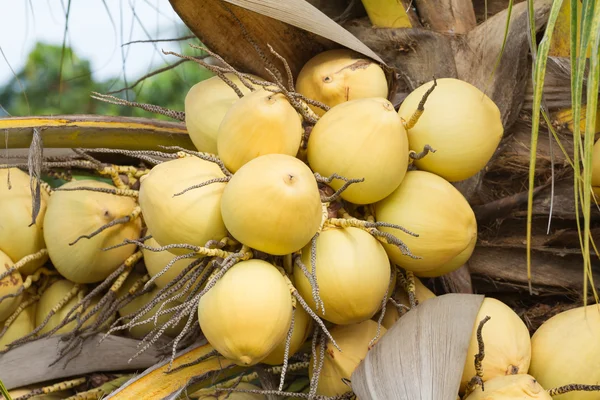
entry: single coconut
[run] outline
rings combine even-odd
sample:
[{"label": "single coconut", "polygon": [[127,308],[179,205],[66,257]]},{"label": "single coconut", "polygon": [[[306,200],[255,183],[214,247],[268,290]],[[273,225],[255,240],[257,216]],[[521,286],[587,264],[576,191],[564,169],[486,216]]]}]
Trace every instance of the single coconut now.
[{"label": "single coconut", "polygon": [[[351,227],[347,228],[327,228],[322,231],[316,241],[316,279],[324,309],[324,314],[321,305],[316,306],[311,283],[297,263],[294,267],[294,275],[296,288],[312,310],[323,319],[339,325],[354,324],[371,318],[380,308],[389,285],[391,271],[389,259],[381,243],[367,232],[358,228]],[[311,242],[302,251],[302,262],[312,275],[311,254]]]},{"label": "single coconut", "polygon": [[[378,324],[370,319],[356,324],[337,326],[330,330],[331,335],[342,351],[342,353],[335,347],[331,341],[327,342],[323,364],[317,387],[317,394],[330,397],[338,396],[351,391],[350,385],[345,383],[343,379],[350,380],[352,374],[361,361],[366,357],[367,353],[370,350],[369,343],[377,336]],[[309,366],[309,376],[311,380],[314,372],[314,354],[311,358]],[[383,327],[380,327],[379,337],[373,344],[374,346],[387,330]],[[317,346],[316,354],[320,356],[320,346]]]},{"label": "single coconut", "polygon": [[[294,326],[289,348],[288,358],[298,352],[311,333],[314,325],[312,317],[298,304],[294,312]],[[265,364],[274,365],[279,365],[284,362],[287,337],[287,334],[283,341],[265,358],[261,362]]]},{"label": "single coconut", "polygon": [[[182,194],[175,195],[193,186],[215,179],[221,179],[225,176],[217,164],[192,156],[166,161],[154,167],[151,171],[142,178],[139,195],[139,203],[147,226],[156,241],[164,246],[175,244],[188,244],[198,246],[203,246],[209,241],[223,239],[227,234],[220,211],[221,199],[226,182],[215,182],[199,188],[192,189]],[[171,249],[170,252],[180,255],[190,252],[186,249]]]},{"label": "single coconut", "polygon": [[420,258],[416,259],[403,254],[397,246],[389,244],[383,245],[393,263],[422,277],[436,277],[452,272],[464,264],[470,257],[475,247],[477,236],[477,225],[474,212],[465,198],[454,186],[442,178],[432,173],[424,171],[409,171],[400,186],[390,196],[374,205],[376,221],[397,224],[419,236],[415,237],[397,229],[384,227],[378,228],[395,236],[406,244],[411,253]]},{"label": "single coconut", "polygon": [[[600,347],[597,340],[600,336],[600,310],[597,304],[584,307],[579,307],[564,311],[551,317],[540,326],[531,338],[531,363],[529,369],[531,375],[535,376],[543,387],[550,389],[570,384],[577,384],[598,385],[600,381]],[[589,392],[577,391],[555,396],[554,400],[597,400],[600,396],[598,392]]]},{"label": "single coconut", "polygon": [[[430,153],[420,160],[415,160],[414,164],[420,169],[437,174],[451,182],[461,181],[471,177],[484,168],[496,150],[503,135],[503,125],[499,108],[492,100],[476,87],[464,81],[452,78],[437,79],[437,85],[425,102],[424,111],[414,126],[408,130],[409,149],[419,153],[429,144],[436,152]],[[397,113],[407,122],[411,119],[424,95],[434,85],[432,81],[422,85],[410,93],[404,100]]]},{"label": "single coconut", "polygon": [[[239,98],[234,89],[218,76],[213,77],[200,81],[191,87],[186,96],[184,104],[185,108],[185,123],[190,138],[196,148],[201,152],[217,154],[217,135],[219,126],[225,115],[231,107]],[[250,89],[245,86],[235,74],[231,73],[224,73],[225,77],[234,83],[244,95],[250,93]]]},{"label": "single coconut", "polygon": [[241,366],[252,366],[264,359],[284,340],[290,327],[292,312],[292,303],[290,289],[282,274],[271,263],[255,259],[240,262],[227,271],[206,294],[201,297],[198,306],[198,319],[202,332],[210,344],[224,357]]},{"label": "single coconut", "polygon": [[[18,270],[0,280],[0,298],[5,298],[0,301],[0,322],[5,321],[19,306],[23,298],[23,294],[16,295],[23,286],[23,282],[22,277]],[[12,261],[4,252],[0,251],[0,273],[10,270],[14,263]],[[13,297],[4,297],[10,295]]]},{"label": "single coconut", "polygon": [[298,152],[304,131],[301,117],[283,94],[279,93],[273,93],[264,89],[259,89],[245,96],[234,104],[224,117],[219,129],[217,138],[218,154],[230,172],[235,172],[252,159],[267,154],[285,154],[294,157]]},{"label": "single coconut", "polygon": [[226,228],[236,240],[254,249],[274,255],[285,255],[298,251],[308,243],[317,232],[322,221],[323,213],[319,190],[314,175],[308,166],[296,158],[288,155],[278,154],[270,154],[253,159],[235,173],[223,191],[221,202],[221,212]]},{"label": "single coconut", "polygon": [[[36,327],[40,326],[50,313],[53,308],[60,303],[65,296],[74,288],[75,283],[65,279],[60,279],[51,284],[43,293],[37,304],[36,311]],[[73,307],[77,305],[83,297],[76,295],[63,305],[58,312],[51,316],[47,324],[37,333],[40,335],[50,331],[62,323]],[[52,335],[59,335],[70,332],[77,326],[77,320],[73,320],[56,331]],[[81,313],[82,317],[89,313],[98,303],[100,299],[96,298],[91,301],[91,303],[85,311]],[[95,314],[83,323],[82,327],[86,327],[92,325],[97,318],[98,314]],[[76,316],[75,312],[72,312],[71,317]]]},{"label": "single coconut", "polygon": [[485,356],[482,362],[484,382],[499,376],[521,374],[527,374],[531,359],[531,343],[528,329],[523,321],[510,307],[498,300],[486,297],[483,301],[476,318],[461,380],[461,394],[465,390],[468,383],[476,373],[474,363],[474,357],[479,351],[477,336],[477,331],[479,324],[487,315],[491,318],[483,325],[482,336],[485,347]]},{"label": "single coconut", "polygon": [[[23,309],[15,319],[8,327],[2,336],[0,336],[0,351],[1,351],[7,348],[9,344],[31,333],[36,328],[36,309],[37,303],[34,302]],[[0,333],[4,328],[4,323],[0,322]],[[23,301],[27,300],[28,296],[25,296]]]},{"label": "single coconut", "polygon": [[[130,215],[137,205],[134,198],[107,193],[85,190],[59,191],[54,192],[49,201],[44,221],[44,236],[51,261],[58,272],[67,279],[76,283],[94,283],[104,280],[122,264],[130,256],[134,253],[136,246],[132,244],[118,247],[106,251],[102,249],[124,243],[125,238],[131,240],[139,239],[142,227],[141,219],[137,218],[105,229],[91,238],[78,238],[83,235],[89,235],[112,221]],[[116,189],[112,185],[94,180],[71,181],[60,188],[67,189],[87,187],[111,190]]]},{"label": "single coconut", "polygon": [[553,399],[548,393],[533,376],[525,374],[513,375],[498,376],[485,382],[483,391],[479,385],[465,400],[549,400]]},{"label": "single coconut", "polygon": [[[16,263],[24,257],[38,252],[46,247],[43,234],[43,224],[48,198],[48,194],[41,189],[40,209],[35,224],[31,225],[32,219],[32,194],[29,175],[16,168],[0,169],[0,249]],[[48,260],[47,255],[23,266],[19,271],[24,275],[29,275]]]},{"label": "single coconut", "polygon": [[[400,185],[406,174],[408,165],[408,142],[405,129],[391,102],[383,98],[363,98],[342,103],[334,107],[321,117],[312,130],[308,141],[307,154],[308,163],[314,171],[326,177],[336,174],[348,179],[364,179],[363,182],[351,184],[341,195],[344,200],[357,204],[370,204],[381,200],[388,196]],[[329,185],[337,191],[346,183],[340,179],[335,179]]]},{"label": "single coconut", "polygon": [[[354,51],[347,49],[333,49],[318,54],[309,60],[302,68],[298,75],[296,83],[296,91],[306,97],[320,102],[330,107],[334,107],[338,104],[356,99],[374,97],[388,98],[388,83],[383,69],[372,60]],[[319,117],[326,113],[319,107],[308,105]]]}]

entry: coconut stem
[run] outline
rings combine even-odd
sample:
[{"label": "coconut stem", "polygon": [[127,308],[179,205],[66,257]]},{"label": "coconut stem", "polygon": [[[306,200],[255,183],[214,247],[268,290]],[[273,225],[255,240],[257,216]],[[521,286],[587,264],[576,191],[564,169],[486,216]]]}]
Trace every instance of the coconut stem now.
[{"label": "coconut stem", "polygon": [[416,297],[416,293],[415,280],[414,274],[412,271],[408,271],[398,268],[397,269],[397,277],[402,285],[408,296],[410,308],[416,307],[419,303]]},{"label": "coconut stem", "polygon": [[420,259],[420,257],[413,255],[405,244],[395,236],[387,232],[380,231],[378,227],[385,227],[397,229],[414,237],[418,237],[418,235],[398,225],[384,222],[370,222],[354,218],[331,218],[326,221],[327,225],[343,228],[347,228],[352,227],[362,229],[369,233],[382,243],[394,245],[398,247],[404,255],[406,255],[414,259]]},{"label": "coconut stem", "polygon": [[48,251],[44,248],[35,253],[25,256],[18,261],[12,266],[0,275],[0,281],[26,265],[31,262],[41,259],[43,257],[48,255]]},{"label": "coconut stem", "polygon": [[342,352],[341,348],[337,344],[333,338],[323,322],[306,303],[305,301],[298,292],[295,288],[292,293],[296,299],[301,305],[304,309],[313,319],[317,324],[323,331],[332,342],[333,345],[341,352]]},{"label": "coconut stem", "polygon": [[411,162],[414,160],[420,160],[424,158],[429,152],[435,153],[437,151],[430,146],[430,145],[426,144],[421,152],[417,153],[413,150],[409,151],[409,156],[411,160]]},{"label": "coconut stem", "polygon": [[215,183],[225,183],[229,182],[230,178],[231,177],[223,177],[221,178],[214,178],[198,184],[189,187],[180,192],[177,193],[172,196],[174,197],[179,196],[191,190],[201,188],[209,185]]},{"label": "coconut stem", "polygon": [[[317,389],[320,376],[324,362],[325,356],[325,348],[327,344],[327,337],[323,334],[318,335],[319,333],[316,329],[314,334],[318,336],[319,344],[319,354],[318,361],[315,356],[313,374],[311,381],[309,393],[309,399],[313,399],[316,394]],[[316,356],[316,348],[312,355]],[[316,341],[318,338],[314,338],[313,346]]]},{"label": "coconut stem", "polygon": [[465,394],[465,398],[476,389],[477,386],[481,386],[482,390],[484,390],[484,386],[483,375],[484,373],[483,369],[482,362],[485,356],[485,347],[482,335],[482,330],[484,326],[491,318],[490,316],[487,316],[480,321],[478,326],[477,333],[478,353],[474,357],[474,363],[476,374],[469,382],[466,389]]},{"label": "coconut stem", "polygon": [[548,394],[553,397],[559,395],[567,393],[574,391],[600,391],[600,385],[575,384],[570,384],[547,390]]},{"label": "coconut stem", "polygon": [[380,336],[381,330],[382,322],[384,318],[386,311],[387,302],[391,285],[393,281],[393,272],[390,275],[389,283],[382,301],[381,312],[377,322],[377,329],[375,337],[372,338],[368,345],[369,350]]},{"label": "coconut stem", "polygon": [[429,96],[433,91],[437,85],[436,77],[432,77],[434,82],[431,88],[426,91],[418,105],[417,109],[410,118],[408,122],[402,122],[406,130],[409,130],[414,127],[423,113],[425,104]]},{"label": "coconut stem", "polygon": [[333,195],[321,198],[321,201],[325,203],[329,203],[337,200],[346,189],[352,184],[357,183],[364,182],[364,178],[356,178],[352,179],[346,178],[335,173],[329,177],[323,177],[319,174],[315,172],[315,175],[317,182],[322,183],[329,184],[335,179],[343,180],[345,182],[342,187],[339,188]]},{"label": "coconut stem", "polygon": [[81,186],[83,187],[65,188],[63,187],[55,188],[54,191],[90,191],[110,194],[129,197],[135,198],[139,198],[139,192],[135,190],[127,189],[122,189],[114,188],[116,189],[106,188],[101,188],[91,187]]},{"label": "coconut stem", "polygon": [[83,384],[87,382],[87,378],[85,377],[75,379],[58,383],[52,385],[39,388],[33,390],[27,394],[19,397],[14,400],[26,400],[31,398],[35,396],[54,393],[63,391],[71,389]]},{"label": "coconut stem", "polygon": [[3,336],[11,325],[21,313],[25,309],[32,304],[38,301],[40,297],[39,295],[34,295],[21,303],[17,309],[3,322],[3,328],[0,332],[0,338],[4,337]]},{"label": "coconut stem", "polygon": [[169,374],[188,367],[192,366],[197,365],[213,357],[220,356],[220,355],[216,349],[214,349],[209,352],[199,357],[195,360],[178,366],[172,369],[167,370],[166,373]]},{"label": "coconut stem", "polygon": [[97,100],[112,104],[139,108],[146,111],[159,114],[181,121],[185,121],[185,112],[172,110],[159,106],[151,104],[133,102],[118,98],[114,96],[102,94],[97,92],[92,92],[93,94],[91,97]]},{"label": "coconut stem", "polygon": [[284,384],[285,380],[286,370],[287,372],[289,354],[291,341],[293,334],[294,327],[295,321],[295,315],[296,309],[292,307],[292,314],[290,327],[286,338],[283,363],[278,390],[283,391]]},{"label": "coconut stem", "polygon": [[138,218],[141,214],[141,206],[136,206],[130,214],[126,216],[118,218],[102,226],[95,231],[88,235],[81,235],[74,241],[70,243],[69,242],[69,246],[75,245],[79,240],[83,238],[87,239],[91,239],[105,230],[117,225],[122,224],[126,224]]}]

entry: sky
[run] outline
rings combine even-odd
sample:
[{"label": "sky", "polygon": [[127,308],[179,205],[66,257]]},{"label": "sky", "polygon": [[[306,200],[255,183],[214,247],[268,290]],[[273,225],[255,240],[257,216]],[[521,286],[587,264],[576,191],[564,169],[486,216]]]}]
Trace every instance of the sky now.
[{"label": "sky", "polygon": [[[122,47],[121,45],[133,40],[164,39],[177,37],[175,29],[180,21],[168,0],[0,0],[0,48],[4,54],[0,53],[0,86],[4,85],[12,76],[11,67],[16,72],[24,66],[28,54],[37,41],[60,45],[63,41],[65,22],[65,11],[70,3],[67,45],[72,47],[77,55],[90,61],[94,79],[100,81],[123,74],[123,64],[128,79],[136,78],[151,71],[159,65],[176,61],[175,56],[162,55],[161,50],[181,51],[182,46],[179,42],[137,43]],[[110,10],[114,26],[106,9]]]}]

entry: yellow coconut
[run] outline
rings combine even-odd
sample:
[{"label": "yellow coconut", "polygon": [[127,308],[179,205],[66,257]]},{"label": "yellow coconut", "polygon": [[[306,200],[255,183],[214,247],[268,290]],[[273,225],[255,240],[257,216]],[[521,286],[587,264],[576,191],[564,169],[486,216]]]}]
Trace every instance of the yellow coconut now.
[{"label": "yellow coconut", "polygon": [[[7,346],[7,345],[24,336],[32,332],[35,328],[35,320],[37,303],[34,302],[23,309],[12,323],[8,327],[5,333],[0,338],[0,351],[4,350]],[[4,323],[0,322],[0,333],[4,328]],[[25,296],[24,301],[29,297]]]},{"label": "yellow coconut", "polygon": [[[35,224],[31,225],[32,219],[32,195],[29,175],[16,168],[0,169],[0,250],[4,252],[15,262],[28,255],[33,254],[46,247],[43,235],[43,224],[48,198],[48,194],[41,189],[41,197],[40,210]],[[49,257],[45,256],[29,263],[20,269],[21,274],[26,275],[30,274],[47,261]]]},{"label": "yellow coconut", "polygon": [[[294,157],[281,154],[271,154],[256,158],[246,164],[234,174],[224,190],[221,202],[221,213],[226,227],[233,237],[242,243],[257,250],[274,255],[283,255],[292,253],[304,247],[318,231],[323,216],[319,190],[314,175],[308,166]],[[208,214],[202,212],[203,219]]]},{"label": "yellow coconut", "polygon": [[[393,192],[401,183],[406,173],[408,165],[408,142],[405,129],[391,102],[383,98],[365,98],[341,103],[330,110],[317,122],[312,130],[308,141],[307,156],[308,162],[313,170],[323,176],[337,174],[349,179],[364,179],[363,182],[353,184],[344,191],[341,196],[344,200],[357,204],[370,204],[382,200]],[[335,178],[329,185],[337,191],[346,182]]]},{"label": "yellow coconut", "polygon": [[[205,388],[188,395],[190,399],[209,400],[267,400],[266,396],[261,394],[241,392],[231,391],[218,391],[213,388]],[[245,382],[241,382],[235,386],[235,389],[242,390],[262,390],[259,387]]]},{"label": "yellow coconut", "polygon": [[[144,263],[148,273],[152,278],[162,272],[167,265],[177,256],[174,254],[166,250],[162,251],[154,251],[142,248]],[[199,257],[192,258],[178,260],[173,263],[169,269],[153,281],[158,288],[164,288],[178,276],[191,264],[196,261]],[[162,247],[153,237],[144,242],[145,245],[152,248]],[[175,293],[179,293],[184,289],[182,288]]]},{"label": "yellow coconut", "polygon": [[[382,324],[385,328],[390,329],[391,327],[401,316],[397,308],[390,302],[388,302]],[[436,297],[436,295],[432,292],[417,278],[415,278],[415,298],[420,303],[428,299]],[[410,307],[410,303],[407,292],[403,288],[399,286],[394,293],[394,298],[397,302],[406,306]],[[378,319],[374,317],[374,321]],[[375,316],[378,317],[379,313]]]},{"label": "yellow coconut", "polygon": [[[146,305],[150,303],[160,290],[160,288],[156,287],[149,292],[135,298],[127,304],[120,308],[118,311],[119,316],[124,317],[142,310]],[[155,328],[167,322],[176,312],[171,312],[160,316],[159,316],[155,325],[154,320],[135,326],[125,331],[132,337],[138,339],[142,339]],[[119,297],[126,295],[136,281],[138,281],[143,275],[137,272],[132,272],[128,277],[118,292]],[[182,331],[186,324],[188,315],[179,321],[175,326],[170,326],[165,330],[164,335],[174,338]],[[142,316],[139,322],[151,319],[156,315],[162,305],[169,300],[162,300]],[[163,306],[163,310],[175,307],[181,304],[177,299]]]},{"label": "yellow coconut", "polygon": [[[0,301],[0,322],[6,320],[19,306],[23,298],[23,294],[16,295],[23,286],[23,282],[21,274],[17,271],[14,272],[4,278],[5,279],[0,280],[0,298],[10,295],[14,297],[6,297]],[[0,251],[0,273],[7,271],[13,266],[13,262],[4,252]]]},{"label": "yellow coconut", "polygon": [[[532,352],[529,373],[537,378],[541,385],[548,389],[575,383],[579,384],[598,385],[600,381],[600,346],[598,346],[598,340],[600,333],[600,309],[597,304],[584,307],[579,307],[564,311],[552,317],[542,324],[533,335],[531,339]],[[554,397],[555,400],[595,400],[599,398],[599,392],[572,392]]]},{"label": "yellow coconut", "polygon": [[[358,53],[348,49],[335,49],[326,51],[316,55],[305,64],[299,73],[296,83],[296,91],[301,94],[311,99],[319,101],[331,107],[344,102],[362,98],[377,97],[388,98],[388,86],[386,77],[382,68],[372,60]],[[317,115],[322,115],[326,112],[317,106],[310,106]]]},{"label": "yellow coconut", "polygon": [[485,382],[484,391],[479,385],[465,400],[528,400],[532,399],[541,400],[551,400],[553,399],[533,376],[525,374],[514,375],[498,376]]},{"label": "yellow coconut", "polygon": [[[594,145],[593,149],[592,158],[592,189],[594,194],[596,198],[595,201],[592,197],[591,201],[592,207],[596,202],[600,204],[600,139]],[[598,120],[600,121],[600,117]]]},{"label": "yellow coconut", "polygon": [[[351,228],[329,228],[322,231],[316,241],[316,278],[325,313],[320,306],[316,307],[311,283],[298,265],[294,266],[295,285],[299,293],[311,308],[322,318],[339,325],[358,323],[372,317],[379,310],[389,284],[391,271],[389,259],[383,247],[378,240],[362,229],[350,227]],[[308,271],[312,273],[311,256],[311,242],[302,251],[302,261]]]},{"label": "yellow coconut", "polygon": [[[369,349],[369,344],[373,338],[377,336],[377,323],[371,320],[367,320],[356,324],[337,326],[330,330],[332,336],[342,351],[337,350],[335,346],[329,340],[326,346],[323,367],[319,376],[319,380],[317,390],[317,394],[331,397],[344,394],[351,391],[350,385],[344,382],[342,379],[350,380],[352,374],[358,365],[365,357]],[[312,356],[309,366],[309,376],[312,380],[314,360]],[[374,344],[385,334],[386,329],[381,327],[379,338]],[[320,354],[320,346],[317,346],[317,354]]]},{"label": "yellow coconut", "polygon": [[[488,163],[498,146],[503,135],[503,127],[500,111],[494,102],[476,87],[464,81],[452,78],[437,79],[437,85],[426,101],[423,113],[416,124],[408,130],[408,140],[412,151],[421,152],[425,145],[430,145],[436,152],[430,153],[420,160],[414,162],[419,169],[435,173],[452,182],[464,180],[476,174]],[[409,121],[426,91],[432,87],[433,81],[424,84],[410,93],[400,106],[398,113],[405,121]]]},{"label": "yellow coconut", "polygon": [[[36,307],[36,327],[40,326],[53,309],[73,288],[76,284],[66,279],[60,279],[51,284],[43,293]],[[83,297],[80,293],[70,299],[60,310],[51,317],[48,322],[38,333],[40,335],[50,331],[59,325],[64,319],[74,306],[78,304]],[[58,335],[70,332],[76,327],[77,321],[73,320],[56,331],[53,335]],[[88,307],[81,315],[83,316],[90,312],[95,307],[99,300],[95,298]],[[84,322],[83,327],[89,326],[93,324],[97,318],[98,314],[96,314]],[[73,312],[71,316],[76,315]]]},{"label": "yellow coconut", "polygon": [[531,343],[528,329],[523,321],[510,307],[498,300],[486,297],[482,303],[474,324],[470,343],[461,380],[461,393],[465,390],[467,384],[476,373],[474,365],[474,356],[479,352],[476,333],[480,322],[488,315],[491,319],[483,326],[482,335],[485,347],[485,357],[482,363],[484,373],[483,378],[484,382],[499,376],[519,374],[527,374],[531,359]]},{"label": "yellow coconut", "polygon": [[[295,310],[294,319],[294,326],[288,354],[290,358],[297,352],[305,342],[312,331],[314,324],[312,318],[299,304]],[[283,341],[265,358],[260,362],[271,365],[278,365],[284,362],[287,334]]]},{"label": "yellow coconut", "polygon": [[[224,178],[225,176],[217,164],[194,157],[186,157],[165,162],[154,167],[141,181],[139,197],[139,202],[146,224],[156,241],[164,246],[172,244],[189,244],[203,247],[209,240],[220,240],[227,235],[220,212],[221,198],[226,183],[213,183],[200,188],[190,190],[178,196],[173,196],[188,188],[213,179]],[[184,254],[190,251],[183,249],[171,249],[173,254]]]},{"label": "yellow coconut", "polygon": [[[219,126],[225,115],[230,108],[239,98],[233,89],[223,80],[218,76],[214,76],[197,83],[190,88],[185,98],[185,121],[187,130],[194,145],[199,151],[208,153],[217,154],[217,134]],[[244,95],[251,92],[239,79],[234,73],[224,73],[225,77],[234,83]]]},{"label": "yellow coconut", "polygon": [[204,295],[200,299],[198,307],[198,320],[203,333],[210,344],[221,354],[238,365],[247,366],[255,365],[271,353],[287,335],[291,323],[292,305],[290,290],[282,274],[270,263],[255,258],[236,264]]},{"label": "yellow coconut", "polygon": [[394,228],[380,228],[380,230],[388,232],[404,242],[413,255],[421,258],[415,259],[403,254],[396,245],[384,245],[391,260],[396,264],[422,277],[436,277],[449,273],[463,265],[470,257],[475,247],[477,236],[477,225],[474,212],[465,198],[453,185],[437,175],[424,171],[409,171],[400,186],[391,195],[374,206],[377,221],[397,224],[420,236],[414,237]]},{"label": "yellow coconut", "polygon": [[[62,276],[76,283],[95,283],[103,280],[118,268],[136,249],[136,245],[127,245],[104,251],[102,249],[123,243],[125,239],[139,239],[142,227],[141,219],[137,218],[126,223],[114,225],[89,239],[82,238],[72,245],[80,236],[91,234],[103,226],[117,219],[128,216],[136,207],[136,202],[133,198],[106,193],[84,190],[55,191],[50,198],[44,220],[44,237],[52,263]],[[66,189],[88,187],[113,190],[115,186],[95,180],[71,181],[60,187]]]},{"label": "yellow coconut", "polygon": [[265,154],[285,154],[294,157],[297,153],[303,136],[302,118],[282,93],[275,94],[264,89],[258,89],[239,100],[230,108],[220,125],[217,138],[218,154],[226,166],[231,172],[235,172],[250,160]]}]

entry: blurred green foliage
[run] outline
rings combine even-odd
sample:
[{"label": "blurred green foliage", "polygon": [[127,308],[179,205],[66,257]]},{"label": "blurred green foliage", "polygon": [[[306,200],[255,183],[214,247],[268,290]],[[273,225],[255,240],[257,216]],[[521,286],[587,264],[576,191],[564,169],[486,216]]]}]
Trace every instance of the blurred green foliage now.
[{"label": "blurred green foliage", "polygon": [[[17,72],[17,77],[10,80],[4,87],[0,87],[0,117],[7,117],[7,111],[11,116],[74,114],[94,114],[148,117],[171,120],[167,117],[147,112],[136,108],[114,105],[90,98],[93,91],[105,94],[112,90],[118,90],[126,86],[120,77],[101,82],[94,81],[91,70],[90,62],[77,56],[71,48],[66,47],[63,54],[62,46],[38,42],[28,56],[27,61],[23,69]],[[112,95],[141,103],[153,104],[176,110],[184,110],[184,99],[187,92],[195,83],[212,76],[212,73],[192,61],[186,61],[174,68],[145,79],[132,89]],[[183,54],[201,56],[199,51],[189,48]],[[141,76],[133,79],[129,78],[127,84],[132,86]],[[180,59],[173,56],[169,56],[173,64]],[[24,89],[28,99],[23,94]],[[167,66],[166,64],[155,69]]]}]

